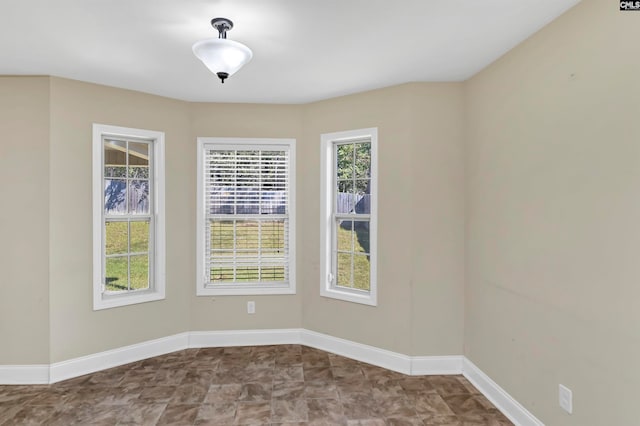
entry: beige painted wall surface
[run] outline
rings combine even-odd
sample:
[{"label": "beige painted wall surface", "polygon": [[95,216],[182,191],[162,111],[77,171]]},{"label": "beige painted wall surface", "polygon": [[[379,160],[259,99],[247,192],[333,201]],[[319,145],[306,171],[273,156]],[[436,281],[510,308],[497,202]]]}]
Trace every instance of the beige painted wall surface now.
[{"label": "beige painted wall surface", "polygon": [[[196,290],[195,273],[193,279],[187,283],[190,299],[190,329],[195,331],[294,328],[301,327],[302,292],[307,283],[301,277],[300,247],[302,243],[303,230],[307,225],[302,209],[312,195],[302,192],[300,186],[301,175],[305,174],[308,160],[301,155],[303,141],[301,137],[302,122],[301,107],[296,105],[219,104],[191,103],[191,137],[182,154],[189,165],[190,203],[194,224],[196,208],[196,171],[197,137],[290,138],[296,139],[297,161],[297,234],[296,243],[298,247],[297,272],[297,294],[293,295],[199,297],[195,295]],[[195,225],[185,230],[195,249],[196,230]],[[247,315],[247,304],[250,300],[256,302],[256,314]],[[195,256],[191,267],[195,270]]]},{"label": "beige painted wall surface", "polygon": [[48,155],[49,133],[49,77],[0,77],[0,178],[0,283],[0,364],[48,364],[49,354],[48,317],[49,290],[48,251],[49,228],[47,215],[49,203],[48,181],[49,177]]},{"label": "beige painted wall surface", "polygon": [[[449,127],[461,110],[460,90],[451,85],[426,84],[420,85],[409,84],[305,105],[304,127],[305,137],[300,156],[306,159],[305,173],[299,176],[300,191],[304,193],[320,194],[320,135],[324,133],[378,126],[379,138],[378,307],[372,307],[319,296],[320,281],[319,196],[310,197],[300,212],[306,220],[300,253],[303,259],[302,278],[305,282],[303,324],[307,329],[406,354],[424,351],[429,354],[458,353],[462,350],[462,330],[455,316],[460,314],[462,307],[461,283],[455,275],[447,275],[421,256],[438,252],[436,245],[439,239],[427,234],[437,225],[455,234],[451,227],[461,226],[462,211],[454,211],[454,218],[442,217],[441,213],[459,209],[454,199],[461,199],[461,194],[446,193],[461,183],[462,162],[459,153],[448,157],[450,151],[459,150],[460,141],[455,130],[448,135]],[[448,256],[457,256],[448,250],[435,255],[447,260],[443,272],[451,263],[461,265],[463,259],[453,260]],[[446,182],[453,174],[455,183],[438,186],[433,182],[420,182],[427,177]],[[432,196],[447,205],[435,210],[427,208]],[[431,293],[428,299],[413,303],[414,295]],[[439,318],[440,327],[422,323],[430,318]],[[429,114],[423,115],[415,107],[429,106]],[[434,165],[435,169],[425,172],[424,165]],[[445,136],[440,141],[433,140],[430,136]],[[430,123],[436,128],[423,133]],[[451,141],[457,148],[445,147]],[[442,109],[435,107],[441,101],[444,105]],[[447,324],[450,320],[456,325],[451,328]],[[446,166],[452,166],[455,170],[446,170]],[[452,245],[462,245],[461,239]],[[422,221],[417,226],[415,219]]]},{"label": "beige painted wall surface", "polygon": [[[639,425],[637,405],[640,371],[634,364],[640,357],[640,130],[637,124],[640,111],[640,14],[618,11],[617,1],[585,0],[467,83],[468,128],[467,187],[468,214],[467,273],[465,340],[465,355],[547,425],[564,426]],[[574,415],[565,414],[558,405],[558,383],[573,389]]]},{"label": "beige painted wall surface", "polygon": [[463,145],[464,111],[463,85],[458,83],[445,84],[412,84],[410,102],[413,129],[410,166],[411,174],[403,179],[411,189],[410,204],[412,249],[409,254],[412,261],[412,275],[411,279],[412,345],[411,355],[425,356],[460,355],[463,349],[464,299],[464,158]]},{"label": "beige painted wall surface", "polygon": [[[51,78],[50,211],[50,311],[51,363],[166,336],[188,330],[188,297],[194,277],[194,245],[190,232],[194,228],[192,163],[186,154],[191,146],[189,138],[189,112],[187,103],[146,94],[56,78]],[[92,310],[92,123],[139,128],[165,132],[166,181],[166,300],[153,302],[97,311]]]}]

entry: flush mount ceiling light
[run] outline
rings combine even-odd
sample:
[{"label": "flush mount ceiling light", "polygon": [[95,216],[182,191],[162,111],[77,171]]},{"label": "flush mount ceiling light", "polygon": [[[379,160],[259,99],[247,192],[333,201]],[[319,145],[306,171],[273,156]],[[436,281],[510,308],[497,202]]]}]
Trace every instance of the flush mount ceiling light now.
[{"label": "flush mount ceiling light", "polygon": [[233,41],[226,38],[226,33],[233,28],[233,22],[225,18],[213,18],[211,24],[219,33],[218,38],[205,39],[195,43],[192,48],[195,55],[206,65],[208,69],[219,77],[222,83],[227,78],[235,73],[243,66],[250,61],[253,55],[251,50],[246,46],[238,42]]}]

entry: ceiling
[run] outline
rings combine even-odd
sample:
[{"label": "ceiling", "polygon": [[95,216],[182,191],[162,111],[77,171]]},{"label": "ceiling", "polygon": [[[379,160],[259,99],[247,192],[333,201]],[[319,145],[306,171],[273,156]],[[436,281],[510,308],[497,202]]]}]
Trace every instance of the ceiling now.
[{"label": "ceiling", "polygon": [[[277,103],[303,103],[407,82],[424,81],[463,81],[476,73],[578,2],[577,0],[190,0],[0,0],[0,75],[51,75],[129,89],[190,101]],[[212,17],[227,17],[235,23],[227,38],[247,44],[254,52],[253,60],[223,84],[192,54],[191,47],[197,40],[218,36],[209,23]]]}]

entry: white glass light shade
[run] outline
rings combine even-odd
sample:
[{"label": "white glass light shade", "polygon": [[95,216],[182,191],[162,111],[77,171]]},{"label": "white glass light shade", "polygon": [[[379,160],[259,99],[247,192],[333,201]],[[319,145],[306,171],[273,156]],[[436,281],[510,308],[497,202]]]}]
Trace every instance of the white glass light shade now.
[{"label": "white glass light shade", "polygon": [[253,55],[251,50],[246,46],[238,42],[232,40],[220,38],[212,38],[199,41],[194,44],[192,49],[195,55],[206,65],[209,70],[215,74],[221,73],[226,73],[230,76],[237,72],[243,66],[250,61]]}]

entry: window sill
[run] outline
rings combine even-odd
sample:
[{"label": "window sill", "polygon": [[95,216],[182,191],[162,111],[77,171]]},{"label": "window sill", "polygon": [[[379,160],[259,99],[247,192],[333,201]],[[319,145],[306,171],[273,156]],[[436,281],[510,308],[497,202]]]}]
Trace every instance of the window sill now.
[{"label": "window sill", "polygon": [[353,303],[363,304],[371,306],[377,306],[377,298],[375,294],[369,293],[361,293],[340,290],[335,288],[323,288],[321,292],[321,296]]},{"label": "window sill", "polygon": [[138,304],[166,299],[164,293],[158,292],[144,292],[144,293],[124,295],[117,295],[107,296],[99,295],[97,299],[94,302],[93,311]]},{"label": "window sill", "polygon": [[296,294],[296,290],[294,286],[278,286],[258,288],[259,287],[250,286],[238,288],[239,287],[227,287],[213,288],[212,286],[206,287],[199,285],[197,289],[197,296],[216,296],[239,295],[291,295]]}]

